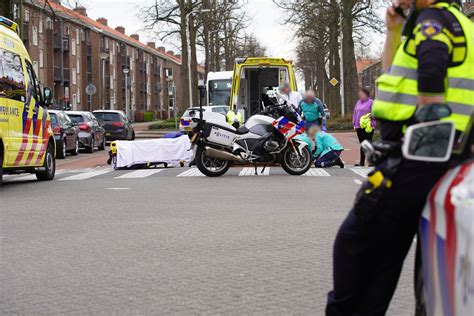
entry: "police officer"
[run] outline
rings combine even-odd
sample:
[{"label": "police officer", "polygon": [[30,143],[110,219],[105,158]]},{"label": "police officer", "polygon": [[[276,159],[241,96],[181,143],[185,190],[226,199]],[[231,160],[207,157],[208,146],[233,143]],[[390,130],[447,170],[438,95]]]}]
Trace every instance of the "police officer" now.
[{"label": "police officer", "polygon": [[[432,104],[448,104],[453,112],[449,119],[453,121],[459,133],[465,130],[474,107],[474,25],[462,12],[459,1],[439,0],[399,0],[393,2],[386,13],[387,37],[383,61],[384,74],[377,81],[378,93],[371,112],[380,123],[382,141],[389,143],[401,143],[404,126],[414,123],[415,109]],[[427,163],[404,160],[398,152],[378,166],[358,194],[355,205],[339,229],[334,246],[333,269],[334,288],[329,294],[326,309],[326,315],[381,315],[385,314],[397,285],[403,263],[413,241],[421,212],[429,192],[448,167],[444,164]],[[409,8],[411,13],[407,16]]]}]

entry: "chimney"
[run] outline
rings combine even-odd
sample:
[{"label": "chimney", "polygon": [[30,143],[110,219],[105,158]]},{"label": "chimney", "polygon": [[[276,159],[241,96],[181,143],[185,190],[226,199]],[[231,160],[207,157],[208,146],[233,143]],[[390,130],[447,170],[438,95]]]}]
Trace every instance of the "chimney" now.
[{"label": "chimney", "polygon": [[130,36],[130,37],[138,41],[139,41],[139,35],[137,34],[133,34],[131,35]]},{"label": "chimney", "polygon": [[74,8],[73,11],[83,16],[86,16],[87,18],[87,11],[85,7],[81,6],[78,6]]},{"label": "chimney", "polygon": [[106,18],[102,17],[100,19],[99,17],[96,21],[105,26],[107,26],[107,24],[108,20]]},{"label": "chimney", "polygon": [[171,51],[167,51],[167,54],[173,56],[174,56],[174,52],[170,50]]},{"label": "chimney", "polygon": [[166,53],[166,51],[165,47],[161,46],[159,48],[158,46],[158,51],[162,53]]},{"label": "chimney", "polygon": [[122,26],[118,26],[114,29],[117,31],[122,34],[125,34],[125,28]]},{"label": "chimney", "polygon": [[155,43],[156,42],[147,42],[147,46],[154,49],[156,48]]}]

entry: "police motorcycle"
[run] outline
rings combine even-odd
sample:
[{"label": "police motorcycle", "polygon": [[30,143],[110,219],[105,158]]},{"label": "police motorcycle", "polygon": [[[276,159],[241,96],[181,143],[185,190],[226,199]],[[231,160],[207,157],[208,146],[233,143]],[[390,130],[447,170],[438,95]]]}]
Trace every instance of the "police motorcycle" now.
[{"label": "police motorcycle", "polygon": [[[470,123],[464,132],[457,135],[453,123],[441,119],[450,116],[451,110],[445,105],[430,105],[419,109],[415,115],[417,123],[407,128],[402,144],[376,142],[372,143],[364,142],[363,147],[373,163],[379,164],[400,152],[405,159],[435,163],[449,163],[450,168],[442,177],[429,194],[420,219],[415,269],[416,315],[469,315],[474,309],[474,274],[474,218],[474,170],[473,129],[474,113],[472,113]],[[377,180],[377,168],[369,174],[369,181],[372,190],[383,190],[390,181],[385,174]]]},{"label": "police motorcycle", "polygon": [[191,140],[193,146],[197,146],[195,157],[197,167],[205,175],[211,177],[218,177],[226,173],[232,164],[251,164],[255,166],[255,174],[257,174],[257,165],[263,165],[262,174],[267,164],[278,163],[289,175],[304,175],[311,166],[311,153],[306,143],[294,137],[305,132],[305,126],[294,106],[285,102],[281,96],[276,96],[266,108],[263,104],[263,110],[260,114],[252,115],[242,127],[237,124],[230,125],[226,122],[210,119],[203,120],[202,110],[199,118],[192,119],[198,123],[194,130],[194,134]]}]

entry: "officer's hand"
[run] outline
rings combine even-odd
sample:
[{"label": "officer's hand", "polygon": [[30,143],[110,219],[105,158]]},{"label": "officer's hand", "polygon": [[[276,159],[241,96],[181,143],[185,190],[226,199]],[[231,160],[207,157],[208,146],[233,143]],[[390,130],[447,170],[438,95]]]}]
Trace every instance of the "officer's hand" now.
[{"label": "officer's hand", "polygon": [[322,130],[323,132],[327,132],[327,128],[326,125],[322,125]]},{"label": "officer's hand", "polygon": [[401,7],[404,11],[408,9],[409,4],[407,4],[408,1],[393,0],[391,4],[388,8],[386,14],[386,25],[389,32],[394,32],[401,33],[405,19],[395,11],[397,7]]}]

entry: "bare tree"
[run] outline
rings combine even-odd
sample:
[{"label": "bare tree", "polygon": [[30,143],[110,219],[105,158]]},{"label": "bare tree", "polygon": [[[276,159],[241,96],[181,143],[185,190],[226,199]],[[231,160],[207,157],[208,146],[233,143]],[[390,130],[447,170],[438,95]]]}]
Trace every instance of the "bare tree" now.
[{"label": "bare tree", "polygon": [[[298,51],[298,66],[302,68],[305,79],[310,81],[309,86],[313,86],[333,111],[340,111],[340,101],[339,87],[334,87],[327,82],[332,78],[344,81],[344,96],[345,112],[351,111],[357,98],[358,82],[355,53],[355,43],[360,42],[368,31],[381,32],[383,24],[376,11],[383,0],[273,0],[276,4],[287,11],[291,12],[285,22],[293,24],[296,29],[296,35],[299,40]],[[340,72],[341,60],[344,65],[344,74]],[[342,54],[339,53],[342,47]]]}]

